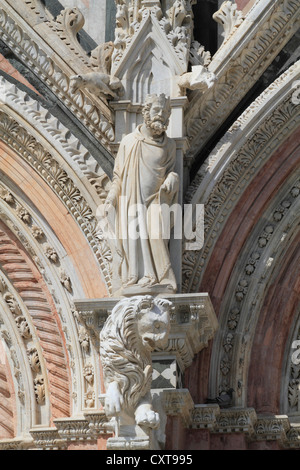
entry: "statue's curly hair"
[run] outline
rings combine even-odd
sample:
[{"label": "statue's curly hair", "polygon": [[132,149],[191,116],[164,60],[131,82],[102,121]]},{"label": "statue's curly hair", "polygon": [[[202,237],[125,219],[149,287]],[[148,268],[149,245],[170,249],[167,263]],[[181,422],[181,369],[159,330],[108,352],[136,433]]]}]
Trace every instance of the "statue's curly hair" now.
[{"label": "statue's curly hair", "polygon": [[155,101],[161,101],[163,104],[164,109],[166,109],[169,113],[170,116],[171,114],[171,101],[169,97],[168,97],[163,93],[159,95],[155,94],[149,95],[146,97],[144,105],[142,110],[142,114],[144,119],[149,114],[151,107]]}]

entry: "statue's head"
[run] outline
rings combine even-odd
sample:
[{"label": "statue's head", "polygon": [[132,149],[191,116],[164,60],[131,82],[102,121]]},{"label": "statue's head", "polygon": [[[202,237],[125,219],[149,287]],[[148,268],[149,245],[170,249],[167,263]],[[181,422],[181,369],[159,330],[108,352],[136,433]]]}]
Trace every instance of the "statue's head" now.
[{"label": "statue's head", "polygon": [[145,124],[151,131],[155,135],[159,135],[163,134],[167,130],[171,113],[171,109],[170,98],[166,97],[165,94],[155,95],[149,95],[147,96],[143,110],[143,115]]}]

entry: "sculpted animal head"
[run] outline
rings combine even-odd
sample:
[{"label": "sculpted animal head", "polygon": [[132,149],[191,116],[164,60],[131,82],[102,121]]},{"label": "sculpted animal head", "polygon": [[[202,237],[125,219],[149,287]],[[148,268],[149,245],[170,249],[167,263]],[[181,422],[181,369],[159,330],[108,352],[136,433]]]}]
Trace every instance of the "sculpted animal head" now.
[{"label": "sculpted animal head", "polygon": [[71,89],[73,93],[77,92],[80,88],[85,86],[86,85],[86,81],[84,79],[82,75],[75,75],[70,77],[70,81]]},{"label": "sculpted animal head", "polygon": [[167,344],[170,328],[169,312],[172,305],[170,301],[149,296],[137,296],[137,297],[122,299],[115,307],[106,322],[100,334],[100,352],[106,388],[112,382],[117,382],[126,406],[136,406],[140,398],[144,396],[151,389],[152,374],[151,351],[157,348],[161,349]]},{"label": "sculpted animal head", "polygon": [[146,350],[151,351],[157,348],[161,349],[166,345],[168,338],[170,327],[169,316],[170,302],[162,299],[154,299],[150,296],[146,296],[139,300],[138,301],[136,315],[138,339]]}]

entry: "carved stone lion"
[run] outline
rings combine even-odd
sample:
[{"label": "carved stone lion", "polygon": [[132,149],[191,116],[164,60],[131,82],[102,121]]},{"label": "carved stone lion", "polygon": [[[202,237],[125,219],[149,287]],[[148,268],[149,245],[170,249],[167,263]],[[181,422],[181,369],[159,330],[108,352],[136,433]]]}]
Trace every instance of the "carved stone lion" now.
[{"label": "carved stone lion", "polygon": [[162,348],[166,345],[170,329],[169,311],[172,305],[168,300],[155,298],[148,296],[137,296],[130,298],[125,298],[116,305],[106,322],[100,335],[100,352],[106,390],[106,394],[104,407],[108,417],[120,416],[120,424],[144,426],[150,428],[157,428],[159,424],[159,415],[153,409],[150,391],[152,378],[152,369],[151,352],[156,348]]}]

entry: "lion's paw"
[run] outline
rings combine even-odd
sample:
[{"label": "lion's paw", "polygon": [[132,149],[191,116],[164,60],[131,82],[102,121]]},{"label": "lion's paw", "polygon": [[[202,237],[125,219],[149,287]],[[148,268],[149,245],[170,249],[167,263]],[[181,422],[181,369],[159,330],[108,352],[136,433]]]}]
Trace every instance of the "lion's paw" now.
[{"label": "lion's paw", "polygon": [[139,409],[141,410],[138,410],[135,416],[136,420],[136,423],[140,426],[150,427],[150,428],[154,429],[158,427],[160,423],[160,421],[159,414],[155,412],[152,410],[146,409],[148,410]]},{"label": "lion's paw", "polygon": [[124,401],[122,396],[119,390],[118,384],[115,382],[111,382],[108,387],[106,394],[105,405],[105,411],[107,416],[116,416],[121,412]]}]

